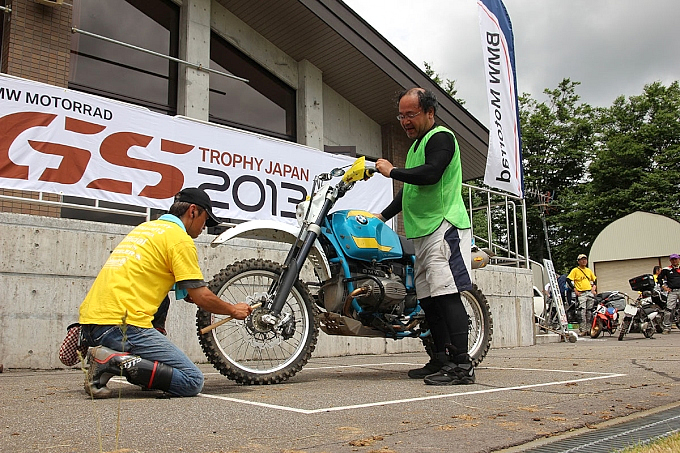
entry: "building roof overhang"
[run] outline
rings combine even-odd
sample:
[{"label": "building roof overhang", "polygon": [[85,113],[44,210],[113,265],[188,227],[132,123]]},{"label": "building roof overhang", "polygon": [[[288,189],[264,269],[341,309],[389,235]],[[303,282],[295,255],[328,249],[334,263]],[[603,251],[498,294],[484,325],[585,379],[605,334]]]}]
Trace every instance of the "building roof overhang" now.
[{"label": "building roof overhang", "polygon": [[279,0],[270,2],[246,0],[216,0],[225,8],[274,45],[297,61],[307,60],[322,71],[324,83],[350,102],[370,118],[381,125],[396,123],[396,94],[403,89],[419,86],[435,92],[440,104],[437,121],[453,130],[458,139],[461,152],[464,181],[484,176],[488,146],[488,130],[480,122],[342,1],[338,0]]}]

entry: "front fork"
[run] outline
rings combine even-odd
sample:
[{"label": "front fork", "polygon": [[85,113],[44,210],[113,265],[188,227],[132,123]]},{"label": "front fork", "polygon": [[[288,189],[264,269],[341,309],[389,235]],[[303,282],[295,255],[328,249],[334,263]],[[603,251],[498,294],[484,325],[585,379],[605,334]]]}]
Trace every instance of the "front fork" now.
[{"label": "front fork", "polygon": [[321,231],[321,224],[327,213],[333,205],[334,201],[330,199],[326,199],[323,207],[316,221],[308,226],[301,246],[297,247],[297,242],[290,250],[284,263],[284,270],[281,276],[269,291],[270,298],[273,294],[273,299],[269,309],[269,313],[262,317],[263,321],[273,326],[279,321],[279,317],[287,299],[312,248]]}]

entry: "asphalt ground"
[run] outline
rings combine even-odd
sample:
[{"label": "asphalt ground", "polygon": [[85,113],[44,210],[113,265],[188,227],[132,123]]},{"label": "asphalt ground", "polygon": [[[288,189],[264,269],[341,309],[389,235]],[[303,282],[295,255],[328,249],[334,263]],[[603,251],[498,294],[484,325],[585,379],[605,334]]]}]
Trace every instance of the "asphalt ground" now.
[{"label": "asphalt ground", "polygon": [[492,349],[477,370],[477,383],[466,386],[425,386],[422,381],[407,379],[406,371],[427,362],[426,353],[313,358],[301,372],[284,384],[269,386],[241,386],[220,375],[209,365],[200,365],[207,377],[202,394],[193,398],[163,398],[160,392],[142,390],[117,379],[108,385],[121,391],[118,398],[92,401],[83,390],[83,372],[77,369],[46,371],[6,369],[0,375],[0,451],[5,452],[244,452],[367,452],[490,452],[505,449],[520,451],[588,430],[594,430],[680,404],[680,332],[675,329],[669,334],[646,339],[640,334],[629,334],[622,343],[609,336],[594,340],[582,337],[575,343],[552,343],[520,348]]}]

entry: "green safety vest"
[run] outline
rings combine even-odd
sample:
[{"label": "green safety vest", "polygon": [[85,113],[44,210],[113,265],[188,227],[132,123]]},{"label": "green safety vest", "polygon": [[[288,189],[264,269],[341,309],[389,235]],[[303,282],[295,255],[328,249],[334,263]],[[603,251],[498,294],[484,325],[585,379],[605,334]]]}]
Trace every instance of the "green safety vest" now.
[{"label": "green safety vest", "polygon": [[459,148],[457,141],[453,132],[442,126],[437,126],[428,132],[422,139],[416,148],[417,141],[412,145],[408,153],[405,166],[406,169],[417,167],[425,164],[425,150],[427,142],[432,135],[442,131],[451,134],[455,145],[455,151],[451,161],[438,182],[431,185],[422,185],[404,184],[402,195],[402,207],[405,233],[408,238],[417,238],[431,234],[438,228],[445,219],[458,229],[465,229],[470,228],[470,221],[461,195],[462,185],[462,173]]}]

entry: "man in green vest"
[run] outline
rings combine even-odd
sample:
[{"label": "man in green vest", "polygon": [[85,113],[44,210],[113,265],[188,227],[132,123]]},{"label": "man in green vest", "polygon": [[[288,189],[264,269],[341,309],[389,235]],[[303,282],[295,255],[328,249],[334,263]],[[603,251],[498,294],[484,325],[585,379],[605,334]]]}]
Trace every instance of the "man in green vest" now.
[{"label": "man in green vest", "polygon": [[424,367],[408,371],[409,377],[423,379],[428,385],[448,385],[471,384],[475,382],[474,367],[468,354],[468,317],[459,293],[471,289],[471,240],[470,221],[461,195],[462,177],[459,147],[453,132],[444,127],[436,125],[434,120],[438,103],[433,93],[421,88],[413,88],[400,94],[398,103],[399,113],[397,117],[409,138],[415,140],[408,152],[404,168],[397,168],[384,158],[376,161],[376,168],[382,175],[404,183],[403,188],[395,197],[392,203],[377,216],[384,221],[403,211],[403,219],[406,236],[414,241],[416,257],[415,279],[417,295],[425,314],[434,342],[434,355]]}]

